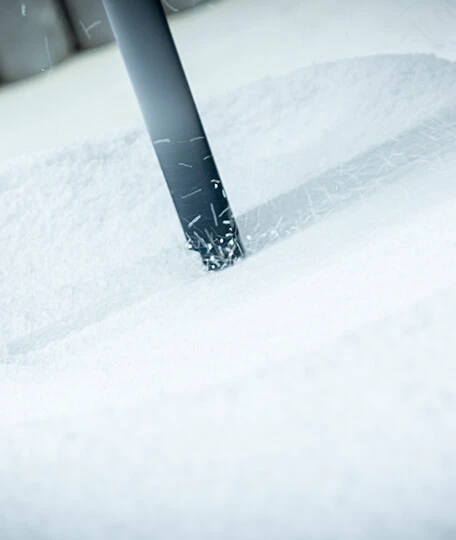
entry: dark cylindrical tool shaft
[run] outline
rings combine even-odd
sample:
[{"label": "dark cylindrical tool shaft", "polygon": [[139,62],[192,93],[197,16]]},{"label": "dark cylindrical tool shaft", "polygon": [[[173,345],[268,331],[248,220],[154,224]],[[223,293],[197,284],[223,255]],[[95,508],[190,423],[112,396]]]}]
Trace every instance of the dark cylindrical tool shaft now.
[{"label": "dark cylindrical tool shaft", "polygon": [[103,0],[142,110],[152,141],[188,242],[188,247],[200,252],[206,266],[212,271],[229,266],[243,256],[243,250],[234,218],[189,86],[160,0]]}]

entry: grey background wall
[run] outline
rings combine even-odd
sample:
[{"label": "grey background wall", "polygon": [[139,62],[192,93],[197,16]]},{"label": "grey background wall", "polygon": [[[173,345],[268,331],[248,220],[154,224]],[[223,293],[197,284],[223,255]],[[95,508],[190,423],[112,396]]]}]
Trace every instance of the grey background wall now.
[{"label": "grey background wall", "polygon": [[[0,0],[0,84],[11,83],[49,70],[79,50],[97,47],[114,40],[101,0]],[[206,0],[162,0],[166,10],[169,14],[198,5]]]}]

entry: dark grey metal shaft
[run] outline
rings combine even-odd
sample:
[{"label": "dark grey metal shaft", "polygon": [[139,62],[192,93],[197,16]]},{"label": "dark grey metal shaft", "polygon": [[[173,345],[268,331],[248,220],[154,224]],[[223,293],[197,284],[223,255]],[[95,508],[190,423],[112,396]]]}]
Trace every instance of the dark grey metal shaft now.
[{"label": "dark grey metal shaft", "polygon": [[217,270],[231,265],[243,255],[243,249],[236,224],[189,86],[170,31],[161,0],[104,0],[105,7],[135,90],[157,155],[188,242],[188,247],[201,253],[204,264],[211,270]]}]

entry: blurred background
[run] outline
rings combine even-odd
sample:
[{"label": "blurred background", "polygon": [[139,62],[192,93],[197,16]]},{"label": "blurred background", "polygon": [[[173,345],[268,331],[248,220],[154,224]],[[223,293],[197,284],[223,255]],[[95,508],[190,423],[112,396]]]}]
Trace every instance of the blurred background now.
[{"label": "blurred background", "polygon": [[[454,61],[454,25],[456,9],[453,1],[379,0],[366,1],[308,0],[163,0],[173,32],[197,101],[224,94],[264,77],[282,75],[311,64],[363,55],[433,52]],[[0,162],[29,152],[45,150],[102,134],[138,122],[140,113],[100,0],[0,0]]]}]

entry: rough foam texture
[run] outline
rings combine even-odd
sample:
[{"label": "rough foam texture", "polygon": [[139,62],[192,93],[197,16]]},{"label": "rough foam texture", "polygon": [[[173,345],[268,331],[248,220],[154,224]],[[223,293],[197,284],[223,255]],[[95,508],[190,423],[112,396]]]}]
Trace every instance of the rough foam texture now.
[{"label": "rough foam texture", "polygon": [[[2,338],[13,353],[40,346],[80,325],[111,310],[112,306],[140,298],[147,291],[158,290],[175,279],[174,271],[163,270],[162,260],[183,258],[181,233],[147,136],[142,129],[115,138],[65,149],[55,154],[13,163],[0,169],[0,246],[7,266],[0,282],[0,293],[9,314],[0,320]],[[239,220],[246,236],[253,237],[246,243],[264,244],[264,235],[281,217],[269,207],[262,211],[267,217],[265,226],[258,216],[259,206],[289,192],[315,176],[321,185],[321,175],[382,143],[389,143],[399,135],[442,113],[454,124],[454,117],[449,117],[456,90],[456,65],[430,56],[411,56],[388,56],[344,61],[312,67],[278,80],[268,80],[207,104],[204,113],[213,148],[236,212],[245,216]],[[405,154],[407,163],[415,155],[440,150],[444,133],[436,127],[436,143],[429,149],[431,127],[424,128],[424,142],[419,149],[410,147],[410,133],[400,149],[382,150],[369,177],[360,183],[367,186],[378,181],[378,176],[396,155]],[[286,231],[297,224],[288,221],[286,200],[282,213]],[[355,174],[368,166],[372,156],[355,165]],[[308,194],[304,192],[304,201],[298,199],[301,208],[307,203]],[[183,261],[176,268],[186,268]],[[342,181],[340,170],[335,177]]]},{"label": "rough foam texture", "polygon": [[166,539],[406,539],[449,538],[455,535],[456,457],[454,364],[456,311],[455,265],[456,145],[456,65],[430,55],[370,57],[315,66],[279,80],[267,80],[205,105],[204,115],[220,166],[252,256],[228,272],[209,276],[183,248],[182,236],[145,134],[140,129],[3,166],[0,175],[1,310],[0,315],[0,537],[11,539],[149,538]]}]

